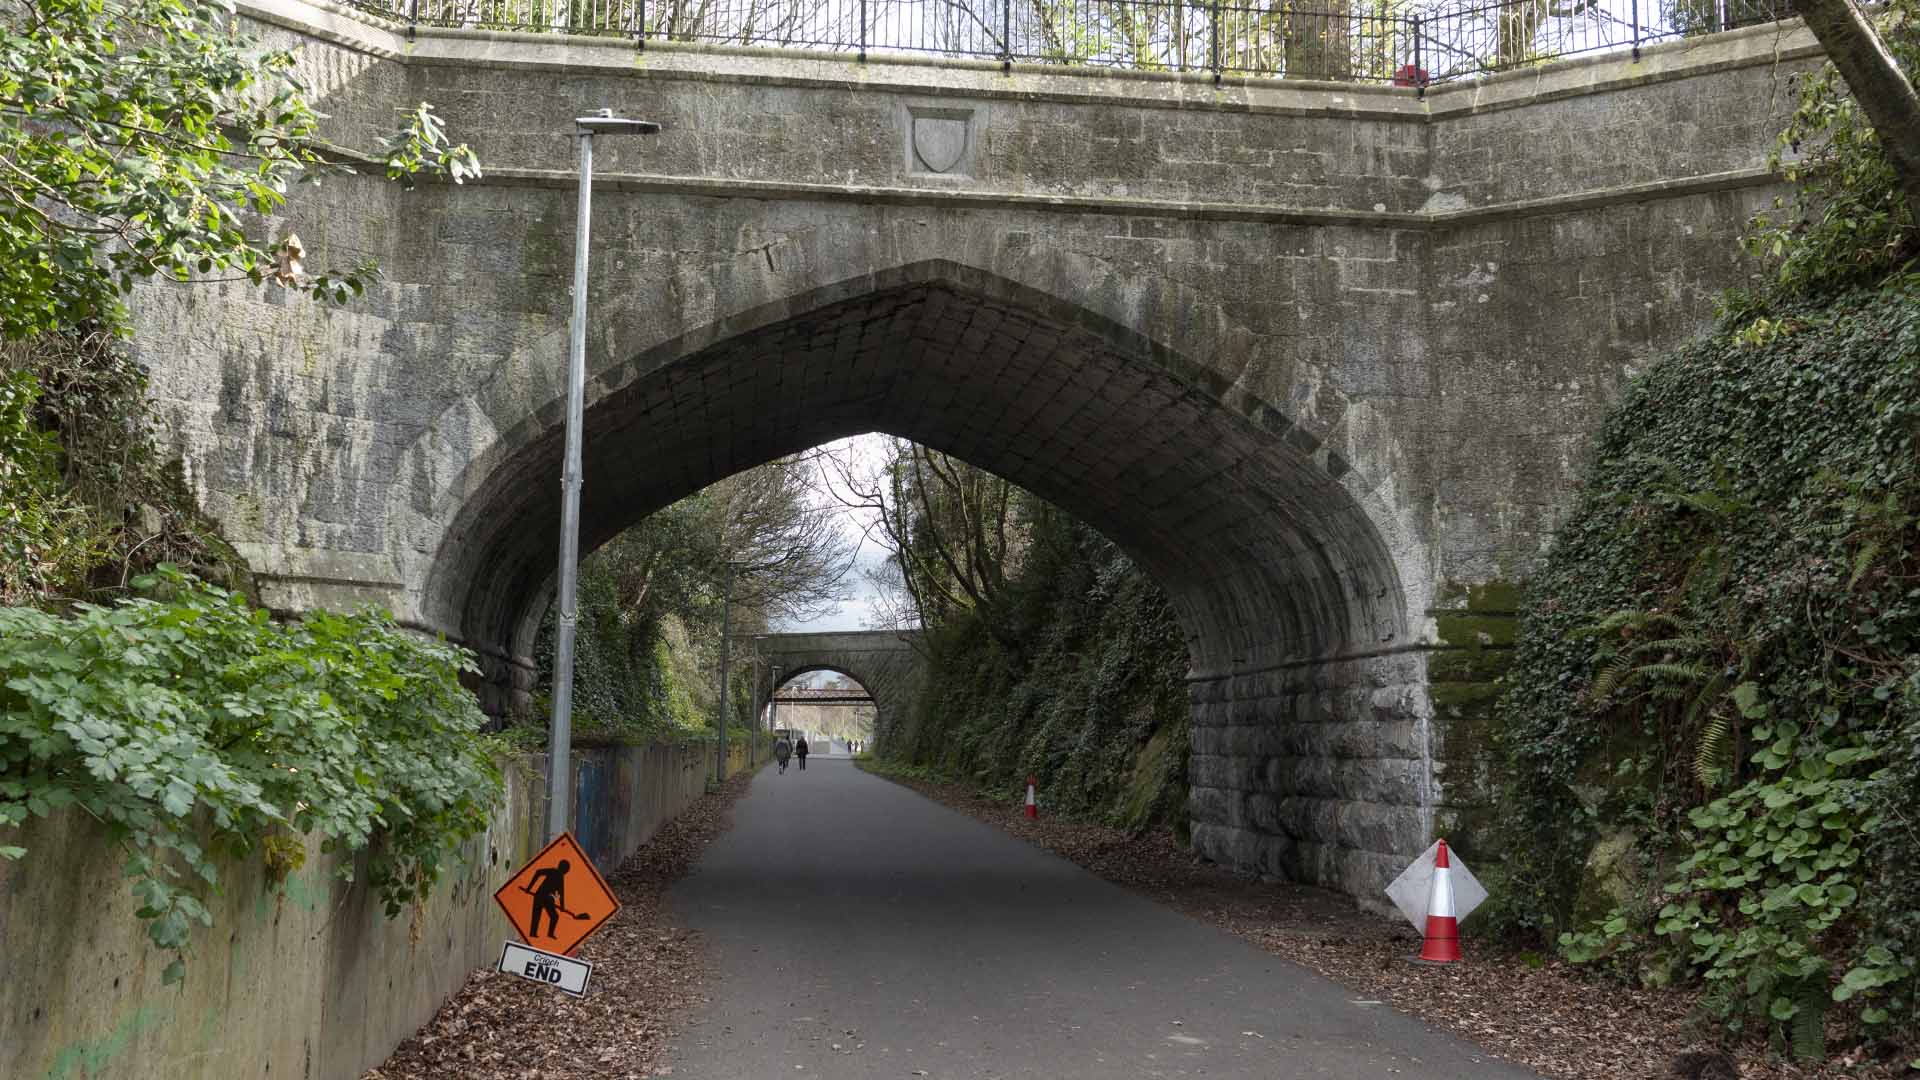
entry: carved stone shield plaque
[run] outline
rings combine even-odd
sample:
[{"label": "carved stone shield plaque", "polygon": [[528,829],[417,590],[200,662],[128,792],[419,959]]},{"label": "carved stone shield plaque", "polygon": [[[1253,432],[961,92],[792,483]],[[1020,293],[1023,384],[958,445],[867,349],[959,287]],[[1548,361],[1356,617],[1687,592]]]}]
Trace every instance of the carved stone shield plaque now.
[{"label": "carved stone shield plaque", "polygon": [[932,173],[947,173],[962,161],[966,151],[969,125],[966,119],[937,116],[914,116],[912,122],[912,144],[915,155],[922,168]]}]

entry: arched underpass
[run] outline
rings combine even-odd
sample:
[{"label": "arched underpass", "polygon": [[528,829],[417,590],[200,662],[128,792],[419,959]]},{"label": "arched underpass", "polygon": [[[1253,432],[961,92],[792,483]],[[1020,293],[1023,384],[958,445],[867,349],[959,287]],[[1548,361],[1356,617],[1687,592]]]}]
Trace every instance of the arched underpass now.
[{"label": "arched underpass", "polygon": [[[1193,837],[1202,853],[1266,873],[1371,893],[1424,845],[1432,808],[1422,664],[1413,647],[1402,585],[1368,481],[1268,404],[1160,343],[1095,315],[1082,306],[955,263],[929,261],[825,287],[720,327],[707,327],[600,374],[586,414],[582,546],[589,550],[655,510],[738,471],[848,435],[877,430],[914,440],[1006,477],[1079,516],[1117,541],[1166,590],[1188,639],[1194,711]],[[540,410],[473,464],[426,587],[431,620],[495,655],[525,658],[551,589],[561,436],[556,407]],[[487,697],[508,702],[512,682]]]},{"label": "arched underpass", "polygon": [[852,679],[871,698],[875,711],[876,735],[903,721],[914,708],[926,682],[925,660],[916,647],[917,631],[871,630],[777,633],[755,636],[751,647],[760,664],[754,698],[763,716],[768,699],[783,687],[811,673],[822,671],[837,673]]}]

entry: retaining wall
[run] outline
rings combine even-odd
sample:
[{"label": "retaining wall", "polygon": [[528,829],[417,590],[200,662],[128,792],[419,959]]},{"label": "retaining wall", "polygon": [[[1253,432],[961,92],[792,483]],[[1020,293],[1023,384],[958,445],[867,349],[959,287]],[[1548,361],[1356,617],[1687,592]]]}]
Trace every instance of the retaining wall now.
[{"label": "retaining wall", "polygon": [[[257,862],[233,866],[212,905],[214,927],[197,934],[183,982],[165,987],[160,978],[171,957],[150,947],[121,863],[100,827],[78,812],[35,821],[7,841],[30,849],[21,862],[0,862],[0,934],[7,976],[0,984],[0,1076],[12,1080],[95,1080],[116,1077],[163,1080],[250,1076],[328,1080],[359,1077],[426,1021],[476,966],[492,965],[510,931],[490,895],[544,840],[544,755],[509,762],[507,791],[487,833],[468,844],[464,866],[454,867],[423,909],[389,921],[366,888],[339,880],[340,860],[309,840],[307,862],[277,891],[269,887]],[[610,871],[704,791],[711,745],[577,749],[578,834],[603,872]]]}]

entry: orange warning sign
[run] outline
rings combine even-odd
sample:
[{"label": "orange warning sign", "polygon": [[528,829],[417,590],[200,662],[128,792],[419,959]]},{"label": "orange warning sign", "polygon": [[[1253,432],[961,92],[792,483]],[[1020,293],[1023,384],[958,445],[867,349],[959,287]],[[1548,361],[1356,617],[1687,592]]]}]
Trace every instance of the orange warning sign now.
[{"label": "orange warning sign", "polygon": [[618,900],[569,832],[557,837],[493,895],[523,940],[529,945],[556,953],[569,954],[592,933],[605,924],[621,908]]}]

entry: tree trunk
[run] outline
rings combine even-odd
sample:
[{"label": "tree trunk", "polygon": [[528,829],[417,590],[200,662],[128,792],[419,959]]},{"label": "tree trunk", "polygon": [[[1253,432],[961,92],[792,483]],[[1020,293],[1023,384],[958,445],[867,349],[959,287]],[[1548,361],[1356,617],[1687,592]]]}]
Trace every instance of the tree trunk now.
[{"label": "tree trunk", "polygon": [[1525,3],[1501,6],[1496,15],[1497,23],[1496,68],[1503,69],[1525,62],[1531,57],[1538,31],[1548,12],[1546,0],[1529,0]]},{"label": "tree trunk", "polygon": [[1894,167],[1911,215],[1920,223],[1920,99],[1866,15],[1849,0],[1798,0],[1796,7],[1872,123]]},{"label": "tree trunk", "polygon": [[1289,0],[1285,8],[1283,77],[1291,79],[1346,80],[1352,77],[1350,46],[1350,0]]}]

